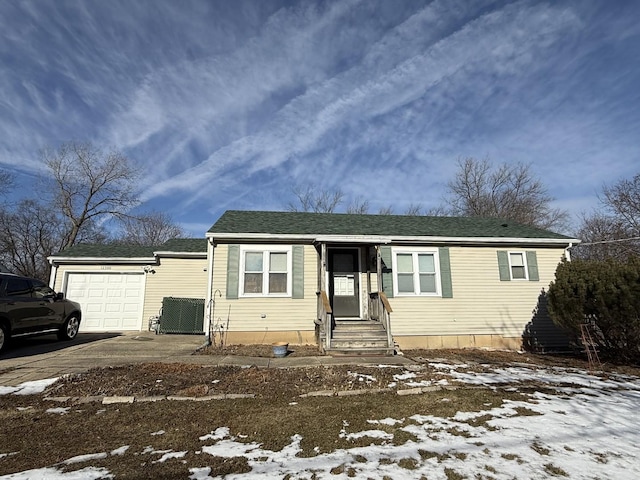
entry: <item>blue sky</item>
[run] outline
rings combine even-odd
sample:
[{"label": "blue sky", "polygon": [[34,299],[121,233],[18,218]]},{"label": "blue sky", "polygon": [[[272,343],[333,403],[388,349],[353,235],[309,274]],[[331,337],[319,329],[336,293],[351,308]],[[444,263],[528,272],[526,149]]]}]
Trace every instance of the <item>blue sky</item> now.
[{"label": "blue sky", "polygon": [[575,215],[595,209],[602,186],[640,173],[640,2],[578,0],[545,2],[377,0],[349,1],[127,1],[1,0],[0,9],[0,167],[14,172],[26,191],[43,168],[38,151],[71,140],[87,141],[103,148],[116,147],[144,172],[139,187],[144,209],[165,210],[192,235],[201,236],[226,209],[285,209],[295,185],[318,185],[324,189],[341,189],[346,195],[345,204],[356,197],[369,199],[372,213],[390,204],[398,214],[414,203],[426,208],[438,206],[456,169],[456,160],[469,156],[500,162],[528,163],[561,207]]}]

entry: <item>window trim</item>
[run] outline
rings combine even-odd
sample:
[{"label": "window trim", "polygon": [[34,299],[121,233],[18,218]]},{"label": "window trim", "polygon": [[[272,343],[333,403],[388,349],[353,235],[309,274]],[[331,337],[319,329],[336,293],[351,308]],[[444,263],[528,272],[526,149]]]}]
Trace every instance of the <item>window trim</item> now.
[{"label": "window trim", "polygon": [[[529,267],[528,262],[527,255],[526,251],[522,250],[508,250],[507,253],[507,257],[509,268],[510,281],[529,281]],[[513,254],[517,254],[521,255],[523,262],[524,274],[524,278],[515,278],[513,275],[513,267],[511,259]]]},{"label": "window trim", "polygon": [[[266,297],[273,298],[288,298],[292,297],[293,267],[293,249],[291,245],[244,245],[240,247],[239,278],[239,287],[238,291],[239,297],[248,298],[262,298]],[[269,253],[287,253],[287,268],[286,266],[287,281],[286,292],[276,293],[269,293]],[[262,293],[248,293],[244,291],[245,285],[245,269],[246,253],[262,253],[263,257],[262,284]]]},{"label": "window trim", "polygon": [[[394,296],[403,297],[442,297],[441,272],[439,253],[439,248],[421,247],[401,247],[392,249],[392,258],[393,286]],[[420,279],[420,272],[415,268],[418,264],[417,256],[421,254],[432,254],[434,258],[435,280],[436,292],[423,292],[419,291]],[[400,292],[399,289],[397,257],[400,254],[411,254],[414,267],[413,275],[414,285],[414,292]]]}]

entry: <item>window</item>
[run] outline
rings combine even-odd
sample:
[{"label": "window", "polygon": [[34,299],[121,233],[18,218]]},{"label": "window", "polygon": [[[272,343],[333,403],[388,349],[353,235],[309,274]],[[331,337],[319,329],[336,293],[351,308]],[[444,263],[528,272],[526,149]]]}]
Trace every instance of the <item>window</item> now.
[{"label": "window", "polygon": [[497,250],[498,269],[500,281],[530,281],[535,282],[540,281],[537,260],[537,255],[536,251],[529,250],[525,251],[515,251]]},{"label": "window", "polygon": [[291,252],[289,248],[263,250],[258,248],[247,248],[242,251],[241,260],[241,270],[242,276],[241,281],[242,295],[247,296],[290,296],[291,288]]},{"label": "window", "polygon": [[43,282],[34,280],[33,282],[33,290],[35,298],[50,298],[55,297],[56,293],[47,285]]},{"label": "window", "polygon": [[526,262],[524,252],[509,252],[509,260],[511,275],[512,280],[527,280],[527,273]]},{"label": "window", "polygon": [[31,285],[29,281],[25,279],[19,278],[12,278],[7,281],[6,292],[7,296],[31,297]]},{"label": "window", "polygon": [[395,295],[427,295],[440,296],[439,265],[438,252],[433,250],[417,250],[415,251],[396,251],[393,258],[394,264],[393,270],[395,273]]}]

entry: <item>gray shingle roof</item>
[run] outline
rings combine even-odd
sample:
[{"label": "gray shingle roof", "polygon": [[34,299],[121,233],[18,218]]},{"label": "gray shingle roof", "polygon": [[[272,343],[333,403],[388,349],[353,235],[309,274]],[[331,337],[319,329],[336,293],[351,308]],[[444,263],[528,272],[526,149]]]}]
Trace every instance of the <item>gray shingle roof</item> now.
[{"label": "gray shingle roof", "polygon": [[493,218],[425,216],[343,214],[296,212],[236,211],[231,210],[225,212],[215,224],[207,232],[214,237],[218,234],[240,234],[301,235],[366,235],[412,237],[418,236],[443,237],[470,237],[558,239],[571,239],[569,237],[538,228],[516,224],[512,222]]},{"label": "gray shingle roof", "polygon": [[154,247],[146,246],[118,244],[77,244],[54,255],[57,257],[68,257],[79,258],[83,257],[104,258],[153,258]]},{"label": "gray shingle roof", "polygon": [[172,239],[159,246],[144,246],[125,244],[78,244],[54,255],[56,257],[87,258],[154,258],[154,252],[173,252],[206,253],[207,249],[207,241],[203,238],[179,238]]},{"label": "gray shingle roof", "polygon": [[207,252],[207,240],[203,238],[174,238],[176,239],[171,239],[159,246],[154,248],[154,251],[171,252],[182,252],[205,253]]}]

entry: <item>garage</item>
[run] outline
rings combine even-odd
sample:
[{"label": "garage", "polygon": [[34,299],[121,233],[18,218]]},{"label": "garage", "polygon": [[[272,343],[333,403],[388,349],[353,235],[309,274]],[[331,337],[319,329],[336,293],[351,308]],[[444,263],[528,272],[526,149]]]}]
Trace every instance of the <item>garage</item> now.
[{"label": "garage", "polygon": [[76,273],[68,272],[65,292],[68,298],[81,304],[83,317],[80,327],[80,332],[141,330],[143,314],[145,275],[141,273]]}]

